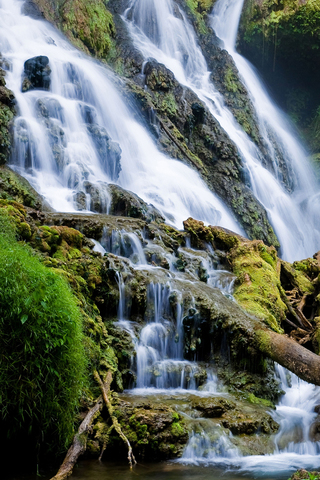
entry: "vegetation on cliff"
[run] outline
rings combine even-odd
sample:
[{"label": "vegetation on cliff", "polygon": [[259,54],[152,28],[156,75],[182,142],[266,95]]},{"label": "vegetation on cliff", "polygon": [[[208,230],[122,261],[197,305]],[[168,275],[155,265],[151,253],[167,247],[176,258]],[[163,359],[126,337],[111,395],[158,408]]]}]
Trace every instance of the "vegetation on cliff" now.
[{"label": "vegetation on cliff", "polygon": [[108,54],[112,47],[112,38],[115,34],[115,27],[112,15],[106,7],[107,2],[102,0],[35,0],[35,2],[44,16],[50,21],[57,25],[68,38],[79,48],[100,58],[104,58]]},{"label": "vegetation on cliff", "polygon": [[303,131],[305,137],[312,151],[315,155],[314,159],[318,161],[318,154],[320,150],[319,135],[319,112],[320,98],[319,91],[320,51],[319,47],[320,35],[320,6],[318,0],[307,0],[303,2],[299,0],[284,0],[280,2],[276,0],[246,0],[241,22],[239,36],[239,46],[241,50],[260,70],[271,86],[279,102],[288,112],[293,120]]}]

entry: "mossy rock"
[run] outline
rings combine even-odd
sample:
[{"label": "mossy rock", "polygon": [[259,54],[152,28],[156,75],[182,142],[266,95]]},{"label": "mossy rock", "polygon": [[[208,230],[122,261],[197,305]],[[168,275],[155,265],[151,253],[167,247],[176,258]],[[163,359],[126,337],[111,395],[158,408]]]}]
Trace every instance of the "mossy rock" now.
[{"label": "mossy rock", "polygon": [[40,14],[60,28],[74,45],[79,48],[100,58],[106,57],[112,48],[113,44],[113,38],[115,34],[115,27],[112,15],[106,7],[106,2],[102,0],[33,0],[39,10]]},{"label": "mossy rock", "polygon": [[196,397],[192,399],[192,407],[199,411],[201,415],[206,418],[217,418],[221,417],[226,412],[235,408],[236,407],[235,403],[231,400],[227,399],[223,397],[217,397],[213,397],[207,398]]},{"label": "mossy rock", "polygon": [[26,179],[6,166],[0,166],[0,198],[9,200],[13,200],[24,205],[24,206],[29,207],[36,209],[44,209],[48,210],[50,209],[43,200],[43,199],[31,186]]},{"label": "mossy rock", "polygon": [[280,291],[281,287],[279,271],[277,267],[278,263],[277,254],[274,247],[267,247],[260,241],[255,241],[251,242],[245,242],[231,250],[228,256],[233,272],[239,277],[235,287],[234,296],[238,303],[248,312],[263,320],[274,330],[279,333],[283,333],[281,326],[281,322],[286,316],[287,307],[282,300]]},{"label": "mossy rock", "polygon": [[[115,408],[117,413],[118,420],[124,432],[131,443],[136,456],[148,457],[156,460],[173,458],[182,454],[183,449],[187,442],[189,437],[185,423],[181,416],[172,408],[162,403],[153,403],[148,401],[139,402],[136,406],[134,402],[130,402],[119,400],[118,404]],[[117,449],[123,450],[123,444],[119,437],[112,434],[108,448],[112,450]]]}]

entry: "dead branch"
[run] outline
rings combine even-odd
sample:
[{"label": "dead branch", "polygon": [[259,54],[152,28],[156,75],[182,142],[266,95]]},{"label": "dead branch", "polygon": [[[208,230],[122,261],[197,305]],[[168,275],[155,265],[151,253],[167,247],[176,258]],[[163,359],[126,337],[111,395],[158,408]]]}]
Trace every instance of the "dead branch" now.
[{"label": "dead branch", "polygon": [[77,433],[74,437],[73,443],[69,449],[65,458],[59,469],[58,473],[50,480],[63,480],[72,474],[73,468],[79,456],[83,454],[86,449],[88,433],[93,421],[102,408],[103,404],[103,400],[100,396],[95,405],[89,411],[80,425]]},{"label": "dead branch", "polygon": [[108,370],[104,383],[96,370],[94,372],[94,376],[97,382],[99,383],[102,393],[105,404],[107,407],[110,417],[112,421],[113,427],[116,430],[120,437],[126,444],[128,448],[128,458],[130,469],[132,469],[132,465],[137,463],[133,454],[131,445],[128,439],[122,431],[121,427],[117,419],[114,414],[112,405],[111,401],[109,397],[110,391],[110,386],[112,382],[112,373]]},{"label": "dead branch", "polygon": [[285,293],[280,292],[281,296],[289,311],[298,323],[302,329],[306,329],[309,331],[313,329],[312,325],[308,321],[302,313],[302,312],[298,310],[297,313],[290,303]]},{"label": "dead branch", "polygon": [[296,310],[297,314],[300,318],[304,327],[305,327],[309,330],[313,330],[313,326],[311,324],[306,318],[303,313],[300,309],[299,306]]},{"label": "dead branch", "polygon": [[108,430],[106,437],[103,443],[103,444],[99,458],[99,461],[103,460],[102,459],[103,454],[106,448],[109,438],[110,435],[114,427],[114,425],[112,425]]},{"label": "dead branch", "polygon": [[304,308],[306,303],[307,296],[306,294],[304,295],[303,296],[299,302],[297,306],[297,310],[298,309],[302,312]]},{"label": "dead branch", "polygon": [[305,345],[304,344],[311,340],[311,334],[308,335],[304,337],[300,340],[297,342],[301,345]]},{"label": "dead branch", "polygon": [[[298,328],[296,324],[293,323],[293,322],[286,318],[284,318],[284,321],[294,328],[295,329],[297,329]],[[305,331],[306,334],[309,332]]]}]

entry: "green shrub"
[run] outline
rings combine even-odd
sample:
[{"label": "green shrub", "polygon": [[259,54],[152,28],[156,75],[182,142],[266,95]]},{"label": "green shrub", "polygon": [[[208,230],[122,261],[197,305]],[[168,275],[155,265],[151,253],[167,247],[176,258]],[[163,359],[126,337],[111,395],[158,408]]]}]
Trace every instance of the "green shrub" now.
[{"label": "green shrub", "polygon": [[81,316],[76,300],[65,280],[50,269],[44,266],[28,247],[16,241],[14,223],[7,214],[0,211],[0,403],[0,436],[2,441],[30,438],[30,444],[36,446],[45,443],[45,449],[64,449],[72,437],[76,410],[82,390],[85,370],[85,358],[83,349]]}]

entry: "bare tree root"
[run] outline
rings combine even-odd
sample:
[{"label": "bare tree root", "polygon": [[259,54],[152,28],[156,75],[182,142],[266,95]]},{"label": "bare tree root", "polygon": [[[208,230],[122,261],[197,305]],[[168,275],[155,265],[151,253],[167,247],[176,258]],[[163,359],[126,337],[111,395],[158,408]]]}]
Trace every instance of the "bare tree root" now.
[{"label": "bare tree root", "polygon": [[51,480],[63,480],[72,474],[73,468],[79,456],[85,452],[87,443],[87,439],[90,428],[93,422],[97,415],[103,407],[103,400],[100,396],[95,405],[89,411],[84,419],[80,425],[77,433],[74,437],[73,443],[69,449],[65,458],[58,472]]},{"label": "bare tree root", "polygon": [[112,421],[113,427],[116,430],[120,437],[126,444],[128,448],[128,458],[130,469],[132,469],[132,465],[137,463],[133,454],[131,445],[128,439],[122,431],[121,427],[117,419],[114,414],[112,405],[111,401],[109,397],[110,391],[110,386],[112,382],[112,374],[109,370],[106,375],[105,381],[103,382],[100,376],[96,370],[94,372],[94,376],[96,380],[99,384],[102,392],[103,398],[108,410],[110,417]]}]

